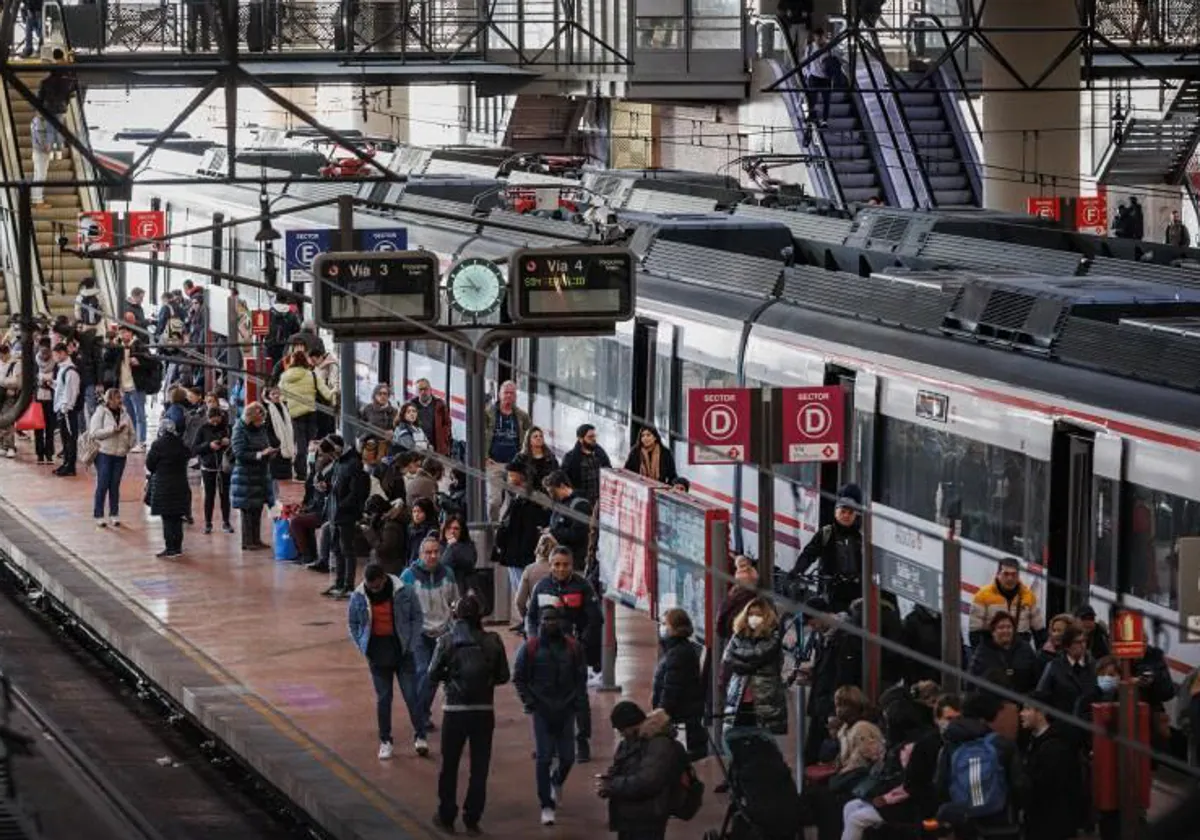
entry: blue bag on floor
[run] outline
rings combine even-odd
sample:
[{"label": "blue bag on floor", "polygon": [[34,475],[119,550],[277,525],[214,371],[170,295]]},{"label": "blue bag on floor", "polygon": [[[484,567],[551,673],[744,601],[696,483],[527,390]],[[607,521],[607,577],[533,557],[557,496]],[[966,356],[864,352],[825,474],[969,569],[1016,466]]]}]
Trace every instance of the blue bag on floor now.
[{"label": "blue bag on floor", "polygon": [[294,561],[300,553],[290,532],[290,521],[285,518],[278,518],[274,520],[273,533],[274,556],[276,561]]}]

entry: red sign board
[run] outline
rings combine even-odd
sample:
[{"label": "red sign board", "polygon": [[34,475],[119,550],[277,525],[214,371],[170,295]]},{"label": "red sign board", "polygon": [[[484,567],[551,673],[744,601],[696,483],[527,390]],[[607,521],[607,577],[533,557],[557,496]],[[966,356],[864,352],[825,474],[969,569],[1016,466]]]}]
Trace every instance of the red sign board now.
[{"label": "red sign board", "polygon": [[265,337],[269,334],[270,328],[270,310],[259,309],[251,311],[251,325],[253,337]]},{"label": "red sign board", "polygon": [[747,461],[750,457],[753,428],[754,403],[758,396],[756,389],[734,388],[691,388],[688,393],[688,410],[689,464],[733,464]]},{"label": "red sign board", "polygon": [[115,243],[114,230],[114,214],[110,212],[93,211],[79,213],[78,244],[81,250],[87,251],[113,247]]},{"label": "red sign board", "polygon": [[1146,644],[1143,619],[1140,613],[1129,611],[1123,611],[1117,613],[1114,623],[1112,638],[1112,654],[1116,657],[1122,659],[1140,659],[1146,655]]},{"label": "red sign board", "polygon": [[780,406],[780,450],[782,463],[836,462],[841,460],[845,444],[844,406],[845,396],[841,386],[820,386],[822,387],[784,388],[778,390]]},{"label": "red sign board", "polygon": [[1027,200],[1027,213],[1032,216],[1040,217],[1054,221],[1059,221],[1061,217],[1060,200],[1058,197],[1029,197]]},{"label": "red sign board", "polygon": [[[156,240],[166,235],[166,212],[161,211],[130,211],[127,215],[128,228],[131,239],[136,240]],[[148,249],[152,251],[166,250],[166,243],[154,242],[143,242],[135,247],[139,249]]]},{"label": "red sign board", "polygon": [[1075,224],[1077,231],[1086,232],[1105,233],[1108,227],[1107,216],[1107,195],[1099,195],[1092,197],[1079,197],[1076,202],[1076,217]]}]

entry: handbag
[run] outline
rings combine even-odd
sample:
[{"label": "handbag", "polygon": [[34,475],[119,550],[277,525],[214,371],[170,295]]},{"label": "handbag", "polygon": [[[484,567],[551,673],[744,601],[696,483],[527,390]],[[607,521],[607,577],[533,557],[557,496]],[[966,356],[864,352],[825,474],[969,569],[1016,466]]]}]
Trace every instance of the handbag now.
[{"label": "handbag", "polygon": [[90,466],[95,460],[99,452],[99,444],[92,436],[89,432],[85,431],[78,436],[77,457],[77,461],[86,466]]},{"label": "handbag", "polygon": [[46,429],[46,421],[43,409],[41,403],[37,401],[32,401],[26,410],[14,425],[15,431],[41,431]]}]

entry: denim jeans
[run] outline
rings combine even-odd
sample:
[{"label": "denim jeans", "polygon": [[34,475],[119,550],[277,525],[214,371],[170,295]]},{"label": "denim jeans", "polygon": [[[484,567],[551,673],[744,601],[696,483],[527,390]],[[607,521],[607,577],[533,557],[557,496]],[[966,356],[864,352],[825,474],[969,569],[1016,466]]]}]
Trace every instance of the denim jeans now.
[{"label": "denim jeans", "polygon": [[95,386],[81,386],[83,391],[84,403],[84,416],[82,420],[83,428],[87,427],[99,403],[99,396]]},{"label": "denim jeans", "polygon": [[493,710],[447,711],[443,716],[441,741],[442,759],[438,784],[438,812],[445,823],[452,825],[457,815],[457,791],[458,771],[464,747],[469,744],[469,777],[467,791],[462,810],[464,823],[471,825],[480,822],[484,810],[495,726],[495,714]]},{"label": "denim jeans", "polygon": [[422,634],[414,651],[414,655],[419,706],[423,719],[423,725],[427,726],[432,720],[431,709],[436,686],[431,684],[428,677],[429,666],[437,641],[436,637],[432,637]]},{"label": "denim jeans", "polygon": [[115,518],[119,516],[120,508],[120,487],[126,463],[126,457],[98,453],[95,460],[96,484],[94,496],[93,515],[96,520],[102,519],[104,515],[104,504],[107,496],[109,516]]},{"label": "denim jeans", "polygon": [[24,49],[25,53],[30,54],[33,52],[33,41],[34,33],[36,32],[38,50],[41,50],[43,46],[43,11],[32,12],[28,10],[25,25],[25,34]]},{"label": "denim jeans", "polygon": [[142,391],[135,390],[122,393],[122,402],[134,426],[137,443],[144,445],[147,439],[146,410],[146,396]]},{"label": "denim jeans", "polygon": [[388,661],[378,663],[368,660],[370,672],[377,700],[377,721],[380,741],[391,743],[392,739],[392,705],[395,683],[399,684],[401,694],[408,711],[415,738],[424,738],[426,734],[426,720],[419,710],[414,659],[412,655],[404,654],[398,664]]},{"label": "denim jeans", "polygon": [[[536,756],[536,768],[535,772],[538,798],[541,808],[554,808],[555,804],[551,794],[551,786],[561,786],[565,781],[575,761],[575,717],[568,714],[565,721],[555,730],[543,715],[535,711],[532,716]],[[556,757],[558,761],[552,777],[551,768]]]}]

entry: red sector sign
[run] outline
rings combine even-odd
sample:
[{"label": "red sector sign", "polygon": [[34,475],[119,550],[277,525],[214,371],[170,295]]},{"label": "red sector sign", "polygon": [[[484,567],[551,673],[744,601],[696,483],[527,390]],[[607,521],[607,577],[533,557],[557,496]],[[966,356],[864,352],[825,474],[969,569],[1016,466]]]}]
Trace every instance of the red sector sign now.
[{"label": "red sector sign", "polygon": [[[127,215],[128,228],[130,237],[135,241],[148,240],[156,240],[166,235],[166,216],[165,211],[130,211]],[[154,241],[142,241],[135,248],[157,251],[166,249],[166,243]]]},{"label": "red sector sign", "polygon": [[691,388],[688,393],[688,416],[689,464],[732,464],[746,462],[749,458],[753,427],[753,407],[756,393],[755,389],[729,388]]},{"label": "red sector sign", "polygon": [[80,249],[86,251],[113,247],[115,243],[114,230],[114,215],[110,212],[100,211],[80,212],[78,219],[78,230],[77,241]]},{"label": "red sector sign", "polygon": [[1114,623],[1112,638],[1112,653],[1116,658],[1137,660],[1143,658],[1146,652],[1146,644],[1143,618],[1141,614],[1130,611],[1122,611],[1117,614]]},{"label": "red sector sign", "polygon": [[270,328],[270,310],[258,309],[251,312],[251,322],[252,334],[256,337],[265,337],[269,334]]},{"label": "red sector sign", "polygon": [[1091,197],[1079,197],[1076,202],[1076,228],[1080,231],[1103,233],[1108,229],[1107,216],[1107,198],[1105,194]]},{"label": "red sector sign", "polygon": [[844,392],[840,386],[821,386],[815,387],[778,389],[781,408],[781,451],[783,463],[828,462],[839,462],[843,456],[845,431],[844,418]]},{"label": "red sector sign", "polygon": [[1040,217],[1054,221],[1059,221],[1061,217],[1060,200],[1058,197],[1029,197],[1027,200],[1027,213],[1032,216]]}]

